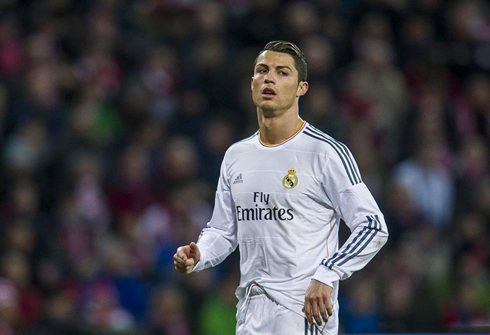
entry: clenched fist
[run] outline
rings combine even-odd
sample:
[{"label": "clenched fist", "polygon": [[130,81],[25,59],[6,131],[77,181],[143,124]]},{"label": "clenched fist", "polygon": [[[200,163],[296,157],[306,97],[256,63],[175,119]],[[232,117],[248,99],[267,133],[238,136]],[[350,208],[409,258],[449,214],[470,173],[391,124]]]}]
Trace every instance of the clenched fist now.
[{"label": "clenched fist", "polygon": [[195,242],[191,242],[190,245],[183,246],[179,247],[173,257],[174,259],[174,264],[175,268],[179,273],[188,274],[192,271],[195,265],[199,262],[200,258],[200,252],[198,247]]}]

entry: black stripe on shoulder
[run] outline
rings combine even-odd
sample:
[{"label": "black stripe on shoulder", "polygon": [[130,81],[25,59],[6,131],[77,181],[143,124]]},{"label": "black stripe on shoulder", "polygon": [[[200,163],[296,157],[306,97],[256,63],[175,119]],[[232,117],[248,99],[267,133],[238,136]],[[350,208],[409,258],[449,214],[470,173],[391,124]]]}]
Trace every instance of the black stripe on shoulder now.
[{"label": "black stripe on shoulder", "polygon": [[336,152],[341,160],[347,175],[352,185],[355,185],[359,183],[355,178],[353,173],[352,168],[347,161],[345,155],[341,152],[339,148],[329,140],[319,135],[308,132],[310,131],[305,130],[303,133],[308,136],[313,138],[324,142],[330,145]]},{"label": "black stripe on shoulder", "polygon": [[345,154],[349,161],[349,162],[353,169],[359,183],[362,182],[358,168],[353,156],[352,155],[350,151],[345,144],[337,140],[311,125],[308,126],[310,126],[312,131],[319,135],[321,135],[330,140],[341,148],[343,153]]},{"label": "black stripe on shoulder", "polygon": [[358,168],[352,155],[349,150],[345,144],[339,141],[335,140],[335,139],[309,124],[307,129],[308,129],[313,133],[323,138],[331,143],[337,147],[344,156],[350,168],[355,181],[354,185],[362,182]]}]

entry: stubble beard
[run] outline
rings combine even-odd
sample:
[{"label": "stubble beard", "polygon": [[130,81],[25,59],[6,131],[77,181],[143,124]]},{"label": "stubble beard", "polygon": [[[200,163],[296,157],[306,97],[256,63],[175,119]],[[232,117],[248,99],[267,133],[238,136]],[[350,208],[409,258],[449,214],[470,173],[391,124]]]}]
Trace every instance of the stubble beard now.
[{"label": "stubble beard", "polygon": [[265,118],[272,118],[277,116],[281,114],[281,112],[282,108],[278,108],[277,106],[272,106],[268,104],[267,104],[260,106],[259,104],[257,107],[258,112]]},{"label": "stubble beard", "polygon": [[294,105],[294,100],[290,102],[284,102],[284,101],[280,104],[273,102],[269,100],[268,102],[272,102],[273,103],[260,104],[256,104],[258,113],[262,114],[264,118],[271,118],[276,117],[282,115],[288,114],[288,112]]}]

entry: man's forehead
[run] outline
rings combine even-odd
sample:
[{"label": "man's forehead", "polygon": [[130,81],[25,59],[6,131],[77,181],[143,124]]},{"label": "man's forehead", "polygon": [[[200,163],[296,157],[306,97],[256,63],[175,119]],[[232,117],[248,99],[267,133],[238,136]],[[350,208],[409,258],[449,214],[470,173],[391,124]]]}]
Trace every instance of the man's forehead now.
[{"label": "man's forehead", "polygon": [[279,66],[287,66],[294,70],[295,69],[294,64],[294,58],[290,54],[279,52],[267,50],[260,54],[257,58],[257,64],[263,64],[274,67]]}]

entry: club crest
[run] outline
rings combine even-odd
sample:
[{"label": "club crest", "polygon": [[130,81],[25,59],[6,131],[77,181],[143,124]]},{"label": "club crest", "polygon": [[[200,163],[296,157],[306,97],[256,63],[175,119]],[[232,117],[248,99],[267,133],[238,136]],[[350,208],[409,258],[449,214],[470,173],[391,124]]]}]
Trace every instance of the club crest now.
[{"label": "club crest", "polygon": [[294,169],[290,169],[285,177],[283,178],[282,183],[284,187],[290,189],[295,187],[298,183],[298,178],[296,174],[298,172]]}]

